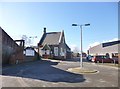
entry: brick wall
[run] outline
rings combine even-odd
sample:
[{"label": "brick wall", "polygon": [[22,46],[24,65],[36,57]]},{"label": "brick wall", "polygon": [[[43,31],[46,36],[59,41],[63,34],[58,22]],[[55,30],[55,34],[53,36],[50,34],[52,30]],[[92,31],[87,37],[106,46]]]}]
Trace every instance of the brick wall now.
[{"label": "brick wall", "polygon": [[2,45],[2,62],[3,66],[5,64],[15,64],[17,59],[19,60],[23,60],[23,48],[18,45],[4,30],[0,27],[0,31],[2,32],[2,43],[1,41]]}]

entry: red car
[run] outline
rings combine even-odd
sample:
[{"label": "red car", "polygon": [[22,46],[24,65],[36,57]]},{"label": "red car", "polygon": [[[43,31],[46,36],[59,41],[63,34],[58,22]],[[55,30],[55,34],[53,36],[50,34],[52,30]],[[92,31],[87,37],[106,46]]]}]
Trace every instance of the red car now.
[{"label": "red car", "polygon": [[101,55],[97,55],[99,56],[94,56],[92,59],[93,62],[98,63],[96,62],[103,63],[113,63],[113,60],[110,58],[105,57],[107,56]]}]

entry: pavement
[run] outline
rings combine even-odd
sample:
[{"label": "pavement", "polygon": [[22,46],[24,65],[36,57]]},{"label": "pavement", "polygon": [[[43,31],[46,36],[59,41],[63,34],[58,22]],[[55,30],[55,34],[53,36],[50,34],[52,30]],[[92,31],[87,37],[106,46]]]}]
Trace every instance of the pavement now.
[{"label": "pavement", "polygon": [[85,60],[83,60],[83,66],[84,68],[88,68],[92,70],[97,70],[100,72],[94,73],[75,73],[71,71],[66,71],[70,68],[75,68],[79,67],[79,60],[78,58],[76,59],[71,59],[63,61],[58,60],[44,59],[32,62],[26,63],[21,64],[13,66],[4,67],[2,71],[3,74],[1,75],[2,79],[2,87],[118,87],[118,68],[116,67],[106,66],[98,65],[94,63],[89,62]]}]

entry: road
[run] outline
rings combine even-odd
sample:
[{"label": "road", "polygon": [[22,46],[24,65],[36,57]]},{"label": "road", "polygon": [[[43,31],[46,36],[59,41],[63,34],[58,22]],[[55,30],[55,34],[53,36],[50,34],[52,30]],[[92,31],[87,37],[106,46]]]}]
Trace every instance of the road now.
[{"label": "road", "polygon": [[2,82],[2,87],[118,87],[118,69],[117,67],[105,66],[98,65],[90,62],[84,61],[84,67],[86,68],[98,70],[99,72],[92,74],[80,74],[74,73],[67,71],[70,68],[79,67],[79,63],[78,59],[73,59],[65,61],[54,60],[44,59],[42,60],[37,61],[26,63],[25,63],[13,66],[8,67],[4,67],[3,69]]}]

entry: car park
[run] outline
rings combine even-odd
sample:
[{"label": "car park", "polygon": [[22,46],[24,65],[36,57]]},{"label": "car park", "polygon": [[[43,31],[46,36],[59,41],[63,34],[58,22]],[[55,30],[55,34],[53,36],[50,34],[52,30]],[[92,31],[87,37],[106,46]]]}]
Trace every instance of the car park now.
[{"label": "car park", "polygon": [[89,55],[88,54],[87,59],[88,61],[92,61],[93,56]]},{"label": "car park", "polygon": [[113,59],[107,57],[103,55],[96,55],[98,56],[94,56],[92,59],[93,62],[98,63],[113,63]]},{"label": "car park", "polygon": [[114,57],[112,58],[113,62],[114,63],[118,63],[118,57]]}]

